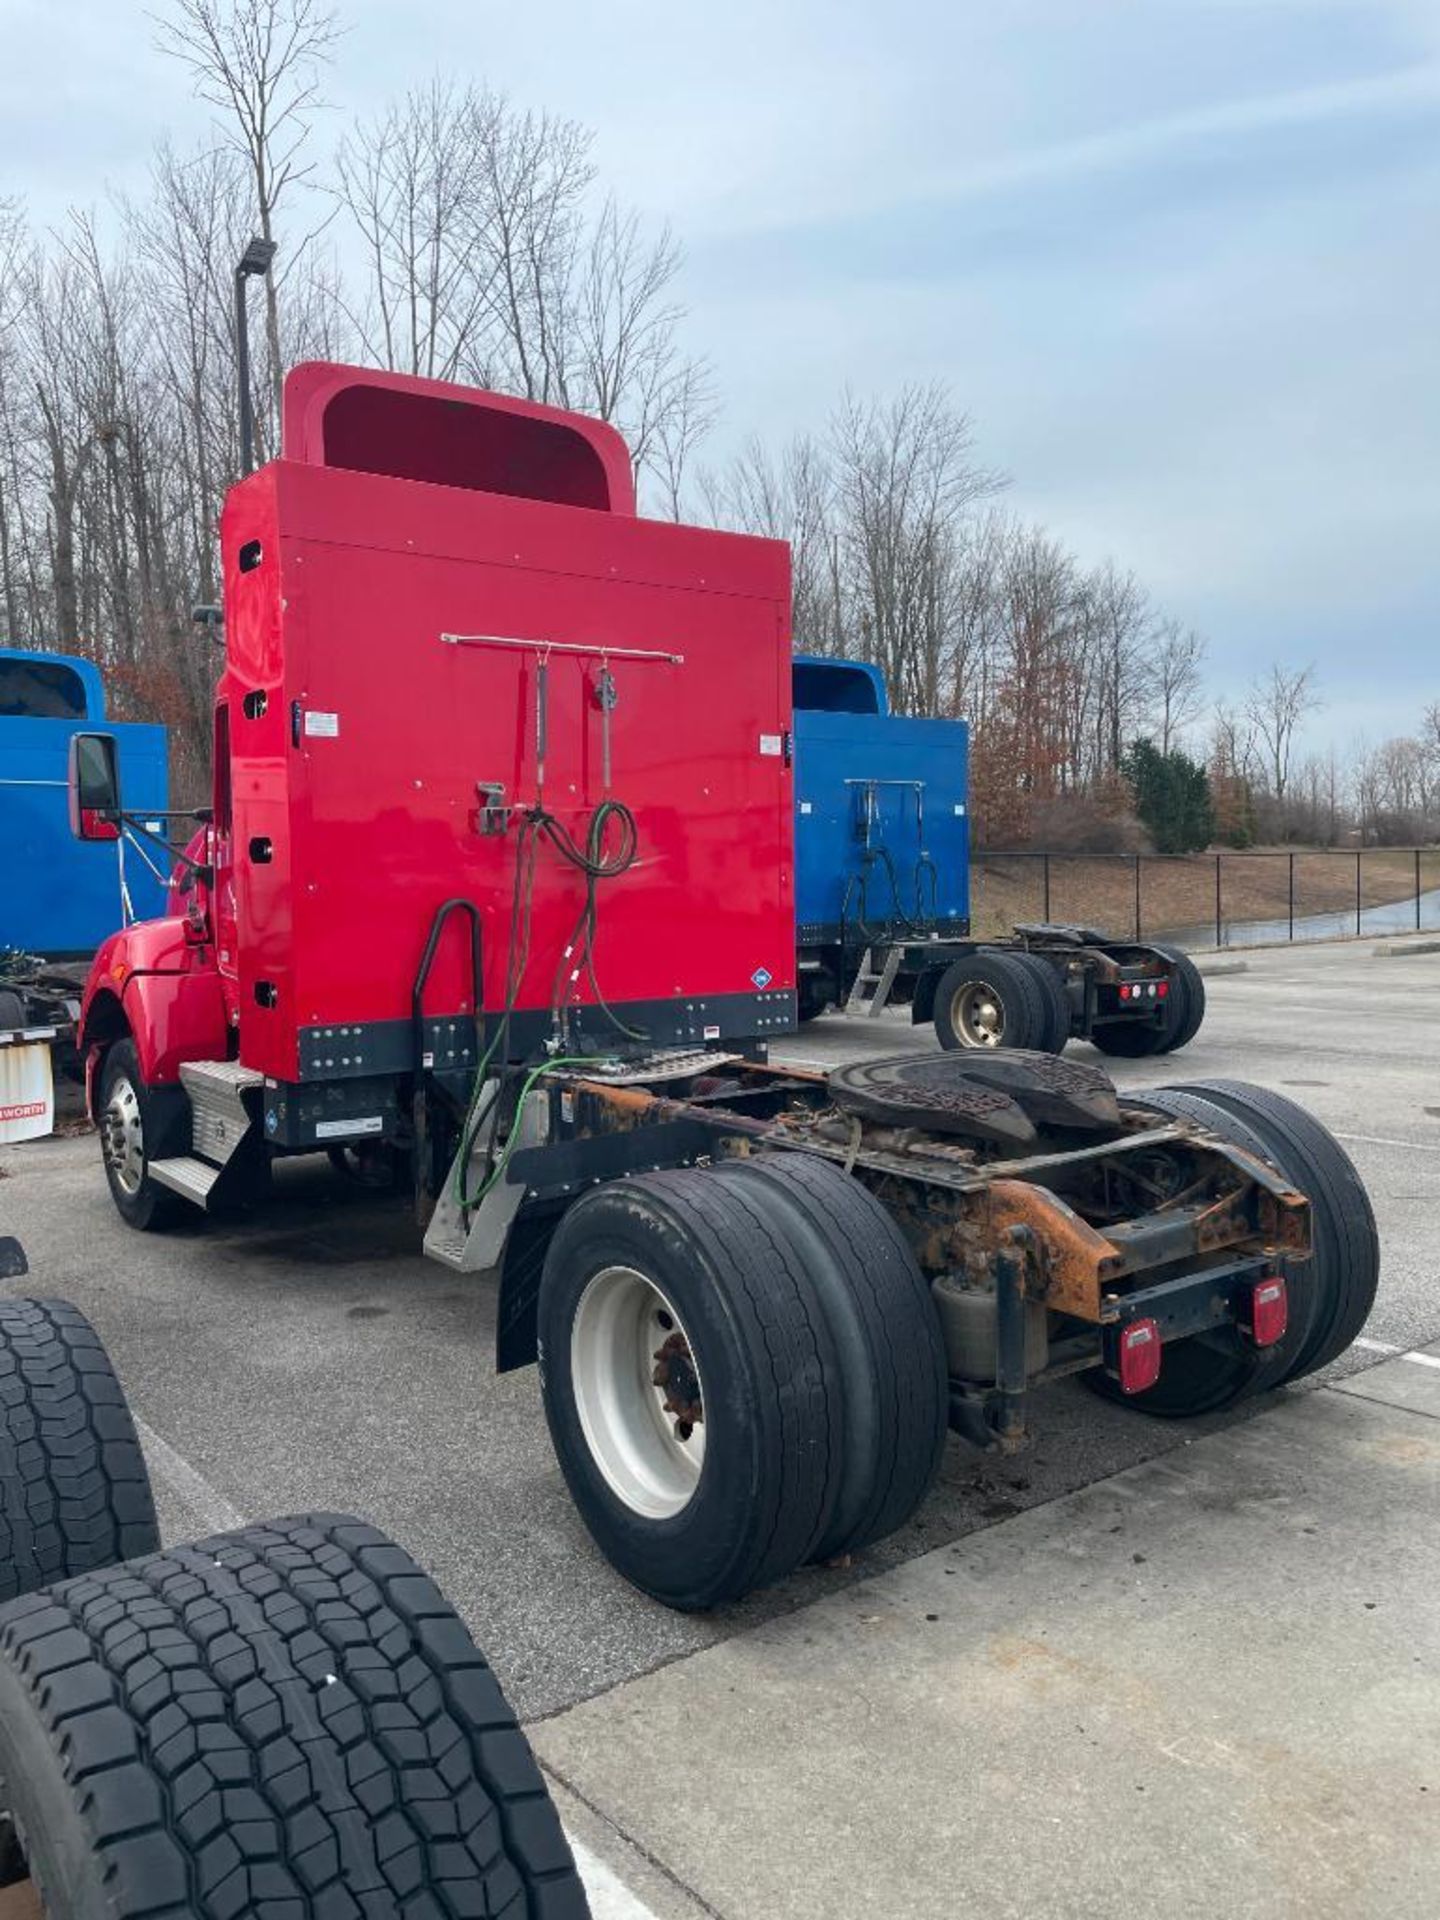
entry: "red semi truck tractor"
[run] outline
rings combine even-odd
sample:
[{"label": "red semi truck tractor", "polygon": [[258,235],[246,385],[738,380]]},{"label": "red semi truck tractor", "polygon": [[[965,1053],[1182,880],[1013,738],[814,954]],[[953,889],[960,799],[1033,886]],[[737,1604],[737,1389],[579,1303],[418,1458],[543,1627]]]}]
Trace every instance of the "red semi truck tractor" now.
[{"label": "red semi truck tractor", "polygon": [[[233,487],[223,514],[225,664],[216,696],[213,807],[184,855],[167,916],[120,931],[99,951],[85,991],[80,1035],[107,1179],[121,1216],[140,1230],[262,1194],[274,1157],[326,1151],[411,1180],[425,1253],[498,1292],[498,1367],[539,1363],[548,1421],[566,1481],[604,1553],[645,1591],[682,1608],[724,1603],[806,1561],[850,1554],[902,1524],[927,1493],[948,1428],[992,1449],[1024,1444],[1028,1390],[1068,1372],[1152,1415],[1195,1416],[1303,1375],[1338,1354],[1362,1328],[1377,1282],[1374,1218],[1349,1160],[1313,1118],[1277,1096],[1225,1081],[1122,1098],[1098,1067],[1017,1051],[912,1055],[824,1074],[769,1063],[769,1042],[796,1027],[788,550],[781,544],[637,517],[627,449],[608,425],[497,395],[329,364],[306,364],[286,381],[282,456]],[[109,742],[92,732],[74,748],[71,804],[77,833],[110,832],[125,813]]]}]

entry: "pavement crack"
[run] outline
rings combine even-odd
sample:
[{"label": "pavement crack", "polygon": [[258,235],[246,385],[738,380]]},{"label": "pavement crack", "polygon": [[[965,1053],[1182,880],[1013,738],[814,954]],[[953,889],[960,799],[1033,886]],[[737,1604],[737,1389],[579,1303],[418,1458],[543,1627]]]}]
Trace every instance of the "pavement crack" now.
[{"label": "pavement crack", "polygon": [[556,1781],[566,1793],[583,1806],[612,1834],[626,1847],[634,1851],[658,1874],[702,1913],[714,1920],[731,1920],[728,1915],[708,1901],[641,1841],[629,1832],[550,1761],[537,1754],[542,1771]]}]

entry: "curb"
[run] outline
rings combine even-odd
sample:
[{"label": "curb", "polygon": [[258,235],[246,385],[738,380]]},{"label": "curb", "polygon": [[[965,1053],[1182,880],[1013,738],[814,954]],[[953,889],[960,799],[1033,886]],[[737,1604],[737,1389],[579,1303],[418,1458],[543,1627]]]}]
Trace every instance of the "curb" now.
[{"label": "curb", "polygon": [[1417,940],[1413,938],[1405,942],[1383,944],[1372,949],[1372,957],[1393,957],[1409,955],[1420,955],[1440,953],[1440,939]]}]

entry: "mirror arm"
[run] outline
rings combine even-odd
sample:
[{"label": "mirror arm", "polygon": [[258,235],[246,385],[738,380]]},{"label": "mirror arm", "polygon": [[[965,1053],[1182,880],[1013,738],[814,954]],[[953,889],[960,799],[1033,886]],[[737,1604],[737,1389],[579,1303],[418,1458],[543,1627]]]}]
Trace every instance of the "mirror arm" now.
[{"label": "mirror arm", "polygon": [[[122,811],[116,816],[122,826],[163,848],[171,858],[184,864],[194,876],[207,885],[213,885],[214,871],[213,865],[195,860],[184,848],[174,845],[161,834],[154,832],[135,815]],[[163,812],[156,811],[149,817],[169,819],[209,817],[211,809]]]}]

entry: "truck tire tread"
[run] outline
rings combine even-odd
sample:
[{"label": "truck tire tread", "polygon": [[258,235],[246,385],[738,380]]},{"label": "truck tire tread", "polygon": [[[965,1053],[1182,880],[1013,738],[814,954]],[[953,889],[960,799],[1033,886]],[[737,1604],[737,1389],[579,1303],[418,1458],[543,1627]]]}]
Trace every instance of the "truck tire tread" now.
[{"label": "truck tire tread", "polygon": [[1311,1200],[1314,1246],[1311,1262],[1320,1291],[1316,1321],[1306,1345],[1285,1378],[1293,1381],[1324,1367],[1346,1351],[1362,1330],[1373,1307],[1379,1280],[1379,1237],[1372,1205],[1361,1178],[1342,1146],[1314,1116],[1284,1096],[1247,1083],[1218,1079],[1193,1083],[1185,1088],[1248,1125],[1260,1137],[1261,1149]]},{"label": "truck tire tread", "polygon": [[71,1920],[220,1920],[310,1915],[317,1920],[436,1920],[483,1913],[511,1920],[583,1920],[589,1909],[552,1801],[498,1682],[458,1616],[409,1556],[375,1528],[343,1515],[315,1514],[270,1522],[141,1559],[34,1594],[0,1612],[0,1760],[31,1871],[50,1913]]},{"label": "truck tire tread", "polygon": [[59,1299],[0,1299],[0,1601],[7,1601],[50,1583],[155,1550],[159,1534],[147,1470],[125,1396],[97,1333],[79,1309]]},{"label": "truck tire tread", "polygon": [[889,1213],[861,1183],[829,1162],[800,1153],[777,1153],[725,1164],[720,1176],[741,1185],[761,1183],[782,1197],[817,1247],[811,1270],[821,1287],[837,1353],[844,1400],[847,1470],[831,1523],[813,1549],[812,1558],[823,1561],[859,1551],[905,1524],[927,1494],[942,1458],[948,1426],[948,1376],[943,1336],[931,1291],[904,1236]]},{"label": "truck tire tread", "polygon": [[[712,1608],[783,1577],[807,1559],[831,1518],[843,1468],[843,1413],[833,1343],[815,1283],[782,1208],[721,1181],[712,1170],[671,1169],[614,1180],[584,1196],[565,1214],[548,1248],[538,1301],[541,1377],[552,1440],[576,1506],[608,1559],[636,1586],[681,1611]],[[605,1482],[584,1439],[571,1383],[570,1343],[574,1312],[586,1284],[609,1260],[627,1258],[671,1299],[689,1335],[708,1407],[727,1409],[733,1428],[726,1440],[752,1451],[732,1468],[717,1450],[712,1418],[701,1484],[686,1508],[660,1525],[630,1512]]]}]

